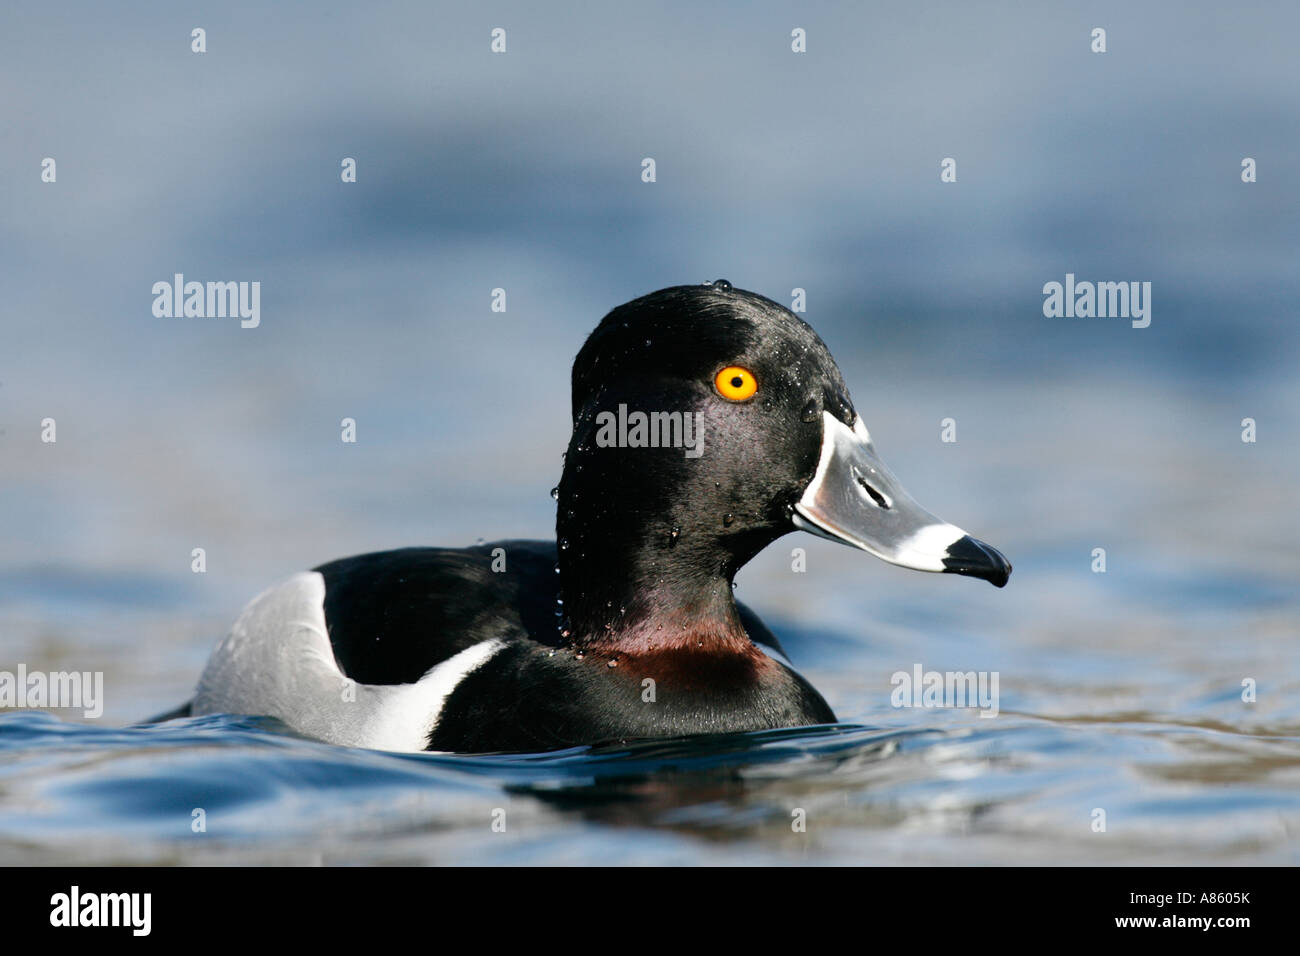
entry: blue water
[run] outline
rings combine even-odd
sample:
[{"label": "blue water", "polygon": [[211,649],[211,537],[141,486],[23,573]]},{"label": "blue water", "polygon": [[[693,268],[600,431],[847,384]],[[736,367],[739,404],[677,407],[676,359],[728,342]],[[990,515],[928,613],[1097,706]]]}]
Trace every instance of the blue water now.
[{"label": "blue water", "polygon": [[[1300,508],[1300,377],[1294,159],[1300,152],[1296,11],[1267,3],[1230,16],[1216,3],[1095,5],[1111,52],[1087,52],[1088,22],[1055,5],[822,6],[795,14],[779,2],[715,8],[494,5],[511,52],[488,53],[489,22],[465,5],[341,4],[310,18],[240,1],[203,14],[210,52],[196,56],[170,4],[6,4],[0,15],[0,181],[0,669],[103,672],[104,716],[0,711],[0,862],[1300,863]],[[761,614],[844,722],[837,727],[524,757],[401,756],[333,748],[250,717],[140,724],[188,698],[210,650],[251,595],[291,573],[340,556],[384,548],[553,535],[553,487],[568,434],[568,363],[608,308],[658,287],[721,277],[786,303],[799,286],[884,457],[918,502],[1004,551],[1016,565],[1009,587],[904,571],[802,534],[780,540],[740,573],[738,596]],[[262,282],[262,323],[154,318],[150,286],[173,275]],[[1065,277],[1153,282],[1153,324],[1044,318],[1041,287]],[[1001,713],[892,707],[890,675],[922,668],[999,673]],[[792,26],[808,29],[809,53],[788,53]],[[958,159],[958,183],[939,184],[938,161]],[[339,182],[341,157],[358,158],[358,182]],[[56,185],[38,179],[44,156],[59,160]],[[1258,183],[1238,178],[1245,155],[1259,160]],[[343,417],[357,419],[357,444],[338,441]],[[658,182],[640,182],[642,157],[658,159]],[[508,289],[508,312],[490,311],[493,288]],[[44,418],[58,420],[57,443],[39,441]],[[806,573],[792,570],[793,547],[807,549]],[[939,441],[948,416],[959,440]]]},{"label": "blue water", "polygon": [[[293,736],[267,718],[207,717],[147,728],[77,728],[33,712],[0,720],[1,847],[6,862],[151,863],[781,863],[1192,862],[1295,862],[1294,825],[1300,805],[1295,786],[1298,738],[1236,733],[1142,719],[1059,722],[1017,715],[982,726],[923,721],[928,727],[885,729],[851,725],[665,741],[519,757],[390,754],[338,748]],[[1094,807],[1107,809],[1107,833],[1090,831]],[[203,832],[194,832],[195,809],[205,813]]]}]

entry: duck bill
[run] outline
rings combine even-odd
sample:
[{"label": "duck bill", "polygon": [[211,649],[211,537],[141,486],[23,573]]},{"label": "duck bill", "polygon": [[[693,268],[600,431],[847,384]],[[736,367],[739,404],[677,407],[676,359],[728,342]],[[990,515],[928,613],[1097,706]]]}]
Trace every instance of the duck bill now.
[{"label": "duck bill", "polygon": [[801,529],[869,552],[892,564],[923,571],[952,573],[981,578],[1000,588],[1006,584],[1013,567],[1000,552],[922,509],[906,492],[878,456],[860,416],[851,428],[829,413],[824,413],[824,433],[818,469],[795,507],[794,524]]}]

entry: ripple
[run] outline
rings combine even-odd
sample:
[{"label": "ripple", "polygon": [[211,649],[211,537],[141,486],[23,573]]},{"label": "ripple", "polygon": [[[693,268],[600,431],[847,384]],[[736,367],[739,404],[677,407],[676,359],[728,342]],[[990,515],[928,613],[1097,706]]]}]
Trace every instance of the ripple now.
[{"label": "ripple", "polygon": [[[1300,739],[1225,734],[1216,729],[1132,720],[1044,719],[1026,714],[892,730],[854,724],[613,744],[532,755],[395,754],[337,747],[300,737],[272,719],[214,716],[120,729],[70,723],[36,711],[0,715],[0,858],[13,862],[204,863],[236,862],[393,863],[665,862],[1012,863],[1064,853],[1081,862],[1296,861],[1292,838],[1300,821]],[[1108,833],[1092,834],[1089,816],[1097,806],[1108,810]],[[952,836],[966,837],[960,859],[952,858]],[[204,830],[194,832],[195,810],[202,811]]]}]

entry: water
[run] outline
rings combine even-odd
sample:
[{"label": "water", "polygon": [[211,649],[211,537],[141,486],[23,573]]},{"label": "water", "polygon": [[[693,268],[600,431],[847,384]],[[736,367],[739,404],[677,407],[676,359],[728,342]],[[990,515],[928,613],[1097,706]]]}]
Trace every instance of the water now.
[{"label": "water", "polygon": [[[10,715],[3,720],[4,796],[0,811],[4,858],[8,863],[705,863],[1088,863],[1295,862],[1297,740],[1174,723],[1138,713],[1123,718],[1063,721],[1017,716],[986,725],[928,719],[928,727],[884,729],[853,725],[665,741],[522,757],[387,754],[338,748],[289,735],[265,718],[202,717],[156,728],[74,729],[43,714]],[[1108,833],[1091,833],[1088,814],[1097,805],[1108,809]],[[204,812],[206,832],[193,832],[196,807]]]},{"label": "water", "polygon": [[[484,24],[458,8],[340,6],[312,23],[237,2],[207,15],[210,52],[198,58],[165,10],[5,6],[0,23],[6,213],[0,223],[0,669],[102,671],[104,717],[0,711],[0,862],[1300,863],[1300,518],[1294,490],[1300,462],[1295,191],[1283,163],[1300,149],[1293,10],[1224,20],[1215,3],[1105,9],[1113,52],[1090,59],[1084,27],[1067,10],[952,5],[880,18],[865,8],[807,12],[808,57],[791,56],[787,7],[757,3],[742,21],[724,11],[547,10],[504,4],[512,52],[491,58]],[[210,649],[250,596],[290,573],[342,555],[410,545],[553,536],[555,486],[568,436],[568,363],[604,311],[652,288],[720,276],[786,303],[801,288],[885,460],[920,504],[1005,552],[1016,566],[1009,587],[905,571],[803,534],[779,540],[740,574],[737,596],[758,610],[841,719],[840,726],[523,757],[402,756],[340,749],[301,738],[265,720],[222,717],[140,726],[188,697]],[[262,325],[152,317],[150,285],[179,271],[200,279],[262,281]],[[1153,324],[1044,318],[1041,287],[1065,277],[1153,282]],[[997,672],[1000,714],[891,706],[891,674],[914,669]],[[956,154],[959,182],[940,186],[938,160]],[[59,159],[58,185],[38,181],[39,157]],[[358,157],[358,183],[339,183],[339,158]],[[1260,158],[1259,183],[1238,180],[1239,160]],[[639,182],[644,155],[659,159],[659,182]],[[58,419],[58,443],[38,441],[43,418]],[[508,312],[489,311],[495,287],[509,289]],[[340,442],[342,419],[356,419],[358,442]],[[1245,417],[1258,422],[1258,441],[1240,441]]]}]

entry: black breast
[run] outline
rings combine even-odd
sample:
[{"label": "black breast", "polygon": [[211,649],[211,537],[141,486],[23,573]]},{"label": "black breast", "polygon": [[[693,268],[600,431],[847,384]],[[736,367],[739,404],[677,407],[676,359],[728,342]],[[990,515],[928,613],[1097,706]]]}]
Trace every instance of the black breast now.
[{"label": "black breast", "polygon": [[570,648],[551,649],[525,643],[508,646],[463,680],[444,704],[441,718],[430,738],[428,749],[467,752],[532,752],[605,742],[714,733],[731,733],[835,722],[835,716],[823,699],[802,677],[775,661],[767,660],[757,673],[722,662],[684,661],[683,667],[699,670],[684,681],[678,668],[643,668],[641,663],[624,657],[613,667],[597,653],[578,655]]}]

